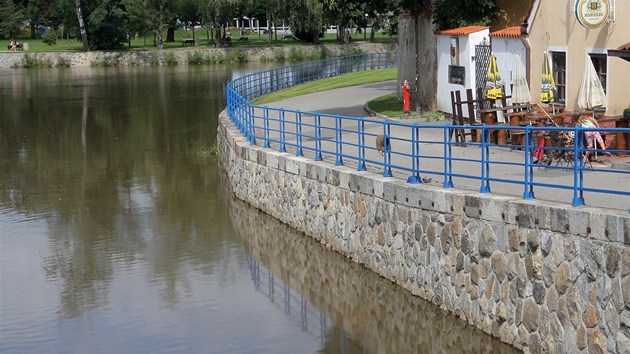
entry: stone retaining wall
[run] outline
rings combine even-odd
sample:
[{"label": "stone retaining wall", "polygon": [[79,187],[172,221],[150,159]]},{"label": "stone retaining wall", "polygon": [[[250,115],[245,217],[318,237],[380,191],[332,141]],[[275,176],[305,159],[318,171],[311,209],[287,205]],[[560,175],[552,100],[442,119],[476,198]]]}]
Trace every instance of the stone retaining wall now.
[{"label": "stone retaining wall", "polygon": [[630,217],[627,213],[530,200],[415,184],[309,159],[251,145],[232,125],[224,111],[220,116],[218,140],[222,163],[235,196],[403,287],[507,343],[531,353],[630,353]]},{"label": "stone retaining wall", "polygon": [[[66,66],[67,63],[70,67],[103,66],[126,66],[188,64],[190,56],[216,57],[229,55],[237,50],[246,53],[249,61],[274,60],[277,51],[285,51],[285,57],[289,57],[290,47],[252,47],[237,47],[218,48],[200,47],[184,47],[179,50],[172,50],[158,51],[154,50],[140,51],[108,52],[56,52],[30,53],[26,51],[13,52],[5,51],[0,53],[0,68],[9,68],[24,67],[24,59],[26,55],[50,67]],[[297,47],[307,58],[318,52],[325,50],[329,57],[339,56],[356,48],[366,53],[381,53],[395,51],[398,44],[393,43],[356,43],[341,45],[305,45]]]}]

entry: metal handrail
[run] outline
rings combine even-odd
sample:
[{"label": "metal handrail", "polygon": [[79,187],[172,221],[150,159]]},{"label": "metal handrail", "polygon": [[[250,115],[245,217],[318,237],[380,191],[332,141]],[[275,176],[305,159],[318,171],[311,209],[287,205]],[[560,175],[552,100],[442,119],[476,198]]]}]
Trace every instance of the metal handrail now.
[{"label": "metal handrail", "polygon": [[[422,183],[422,176],[442,177],[442,188],[453,188],[457,185],[468,187],[469,180],[478,183],[479,193],[491,193],[491,188],[503,185],[520,185],[523,189],[523,199],[534,199],[536,190],[547,189],[572,191],[571,206],[585,205],[584,192],[630,196],[630,187],[621,185],[610,185],[605,188],[595,188],[594,184],[608,176],[630,176],[630,171],[613,169],[596,169],[582,158],[586,152],[596,152],[583,146],[584,132],[591,130],[628,133],[629,128],[599,128],[484,125],[473,127],[481,130],[481,142],[457,142],[454,138],[457,129],[471,129],[470,126],[407,123],[362,117],[354,117],[252,105],[249,101],[257,97],[306,82],[357,71],[397,67],[397,53],[378,53],[349,56],[282,67],[248,75],[230,82],[227,87],[227,112],[230,119],[251,144],[261,144],[265,147],[309,157],[317,161],[328,161],[337,165],[353,165],[359,170],[371,170],[389,176],[405,179],[410,183]],[[535,162],[532,154],[538,148],[535,137],[552,130],[573,135],[579,143],[571,146],[548,146],[540,148],[546,153],[551,153],[558,158],[545,165]],[[525,137],[522,145],[506,145],[491,143],[491,134],[497,130],[522,131]],[[372,142],[380,133],[389,138],[391,149],[386,149],[382,158]],[[559,177],[550,179],[544,172],[554,171]],[[608,149],[612,153],[630,151]],[[499,150],[510,153],[494,154]]]}]

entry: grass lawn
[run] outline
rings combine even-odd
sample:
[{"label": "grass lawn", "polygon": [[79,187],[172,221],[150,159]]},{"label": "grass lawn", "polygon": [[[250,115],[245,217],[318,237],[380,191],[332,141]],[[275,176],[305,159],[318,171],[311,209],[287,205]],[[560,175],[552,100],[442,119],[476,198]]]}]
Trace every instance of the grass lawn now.
[{"label": "grass lawn", "polygon": [[[237,28],[233,28],[228,30],[232,39],[232,47],[236,48],[259,47],[263,46],[286,47],[310,44],[296,40],[290,40],[282,41],[282,34],[276,35],[270,45],[268,35],[255,33],[250,31],[242,37],[248,37],[247,41],[240,42]],[[17,37],[18,43],[28,43],[30,52],[76,51],[82,51],[82,44],[80,38],[74,38],[70,41],[59,37],[56,45],[49,46],[40,39],[23,38]],[[175,30],[175,42],[164,42],[164,50],[175,49],[193,48],[197,49],[210,48],[214,47],[214,39],[210,37],[212,34],[203,29],[196,30],[194,36],[199,39],[199,46],[190,46],[184,47],[182,44],[182,39],[192,39],[193,35],[192,30]],[[132,34],[131,43],[131,48],[126,41],[123,47],[114,51],[143,50],[158,50],[154,44],[152,35],[144,36],[141,35],[137,41]],[[380,32],[375,34],[375,42],[392,42],[397,41],[397,37],[388,36]],[[321,40],[321,44],[334,44],[338,42],[335,34],[327,34]],[[358,34],[353,37],[353,42],[369,42],[369,35],[365,39],[363,34]],[[0,50],[5,50],[9,44],[9,39],[4,39],[0,41]]]},{"label": "grass lawn", "polygon": [[300,85],[263,96],[252,102],[259,105],[306,94],[334,89],[385,81],[392,80],[396,80],[397,76],[397,68],[384,69],[356,72],[306,83]]},{"label": "grass lawn", "polygon": [[[390,93],[392,94],[385,95],[368,102],[368,107],[375,112],[390,118],[406,119],[416,119],[416,113],[411,111],[409,116],[405,116],[402,110],[402,102],[398,101],[396,93]],[[442,112],[421,112],[420,117],[428,121],[433,120],[437,120],[444,115]]]}]

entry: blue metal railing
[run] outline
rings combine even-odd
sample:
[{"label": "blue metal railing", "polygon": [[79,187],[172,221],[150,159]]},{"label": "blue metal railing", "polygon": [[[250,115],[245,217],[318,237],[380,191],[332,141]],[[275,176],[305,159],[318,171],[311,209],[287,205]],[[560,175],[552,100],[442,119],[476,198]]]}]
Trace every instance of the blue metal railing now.
[{"label": "blue metal railing", "polygon": [[[336,165],[352,164],[359,170],[371,170],[390,176],[406,179],[410,183],[422,183],[422,176],[442,177],[444,188],[459,187],[478,190],[482,193],[490,193],[493,188],[504,194],[514,194],[514,185],[522,187],[524,200],[535,198],[535,193],[547,189],[556,194],[560,191],[572,192],[571,204],[575,206],[585,205],[584,192],[626,196],[630,196],[630,171],[609,168],[597,169],[583,159],[584,154],[598,151],[584,148],[584,132],[591,130],[579,127],[497,126],[485,125],[474,128],[481,131],[481,141],[476,143],[454,141],[455,132],[460,129],[471,129],[470,126],[427,124],[414,124],[361,117],[351,117],[253,105],[250,101],[259,96],[307,82],[351,72],[397,67],[397,53],[378,53],[349,56],[282,67],[248,75],[230,82],[227,87],[227,107],[228,117],[250,143],[284,152],[291,152],[298,156],[308,156],[317,161],[327,160]],[[549,133],[576,137],[577,144],[539,147],[535,138]],[[508,134],[519,131],[524,133],[524,142],[520,145],[491,143],[491,136],[498,130],[506,130]],[[381,158],[373,142],[380,133],[389,139],[389,146]],[[599,132],[630,133],[629,128],[597,128]],[[534,160],[533,153],[539,149],[550,158],[543,163]],[[616,179],[617,183],[609,183],[597,188],[605,179]],[[607,150],[612,153],[630,153],[628,150]]]}]

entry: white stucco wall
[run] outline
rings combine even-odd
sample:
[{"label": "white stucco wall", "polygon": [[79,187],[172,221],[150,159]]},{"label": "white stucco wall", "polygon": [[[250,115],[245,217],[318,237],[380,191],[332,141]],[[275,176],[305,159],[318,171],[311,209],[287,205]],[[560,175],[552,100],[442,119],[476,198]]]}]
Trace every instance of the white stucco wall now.
[{"label": "white stucco wall", "polygon": [[483,39],[489,37],[489,30],[485,29],[465,36],[457,36],[459,47],[459,66],[465,67],[465,85],[449,83],[448,74],[449,66],[451,62],[450,53],[451,38],[455,36],[447,35],[437,35],[438,74],[437,95],[437,100],[438,110],[444,112],[451,114],[452,112],[450,93],[452,91],[461,91],[463,100],[465,96],[466,89],[474,89],[476,85],[475,78],[476,74],[475,63],[472,59],[475,53],[475,45],[479,44]]},{"label": "white stucco wall", "polygon": [[[511,88],[515,76],[516,64],[516,56],[518,55],[524,69],[526,66],[526,50],[520,38],[510,37],[491,37],[492,51],[496,58],[499,71],[501,75],[501,80],[505,83],[506,95],[512,95]],[[530,85],[530,92],[533,94],[539,92],[535,90],[532,90]]]}]

